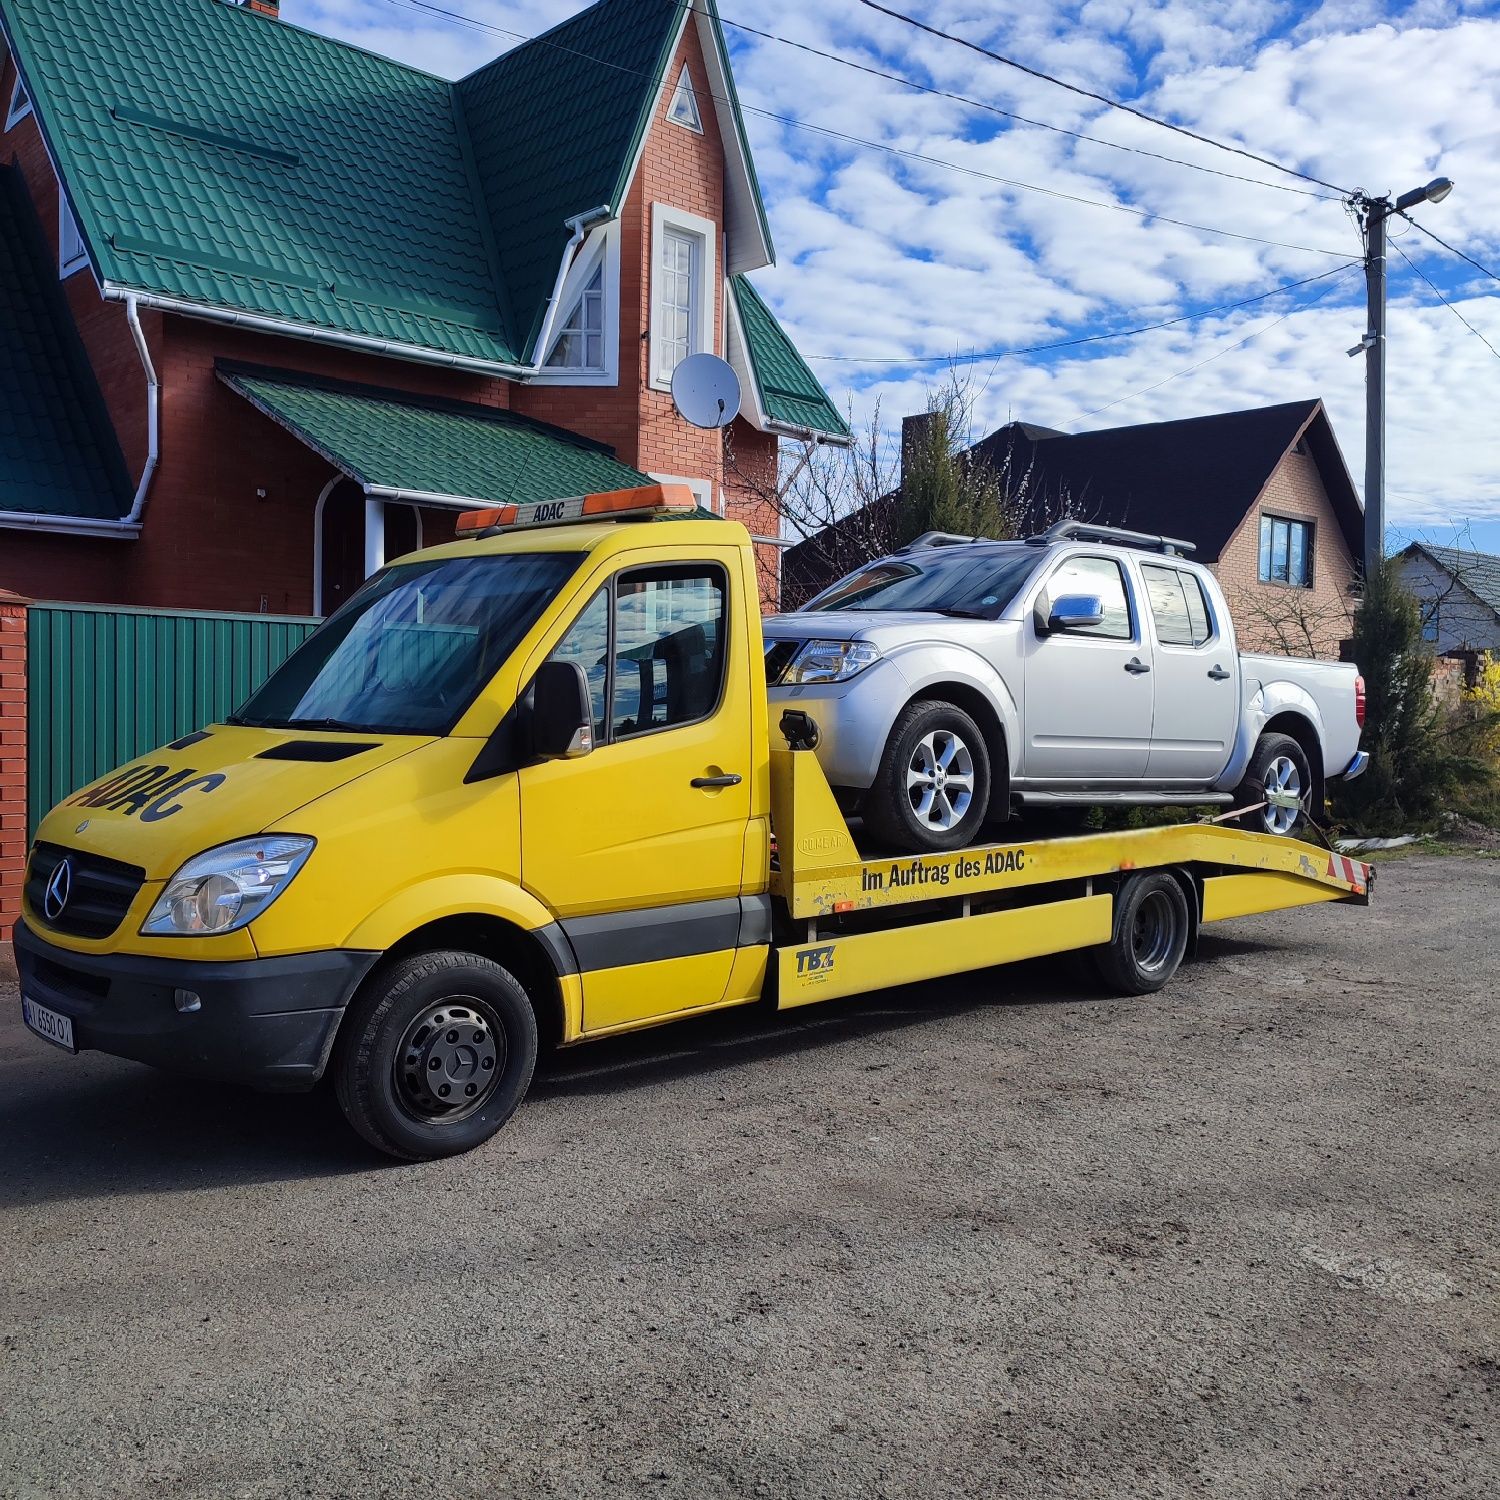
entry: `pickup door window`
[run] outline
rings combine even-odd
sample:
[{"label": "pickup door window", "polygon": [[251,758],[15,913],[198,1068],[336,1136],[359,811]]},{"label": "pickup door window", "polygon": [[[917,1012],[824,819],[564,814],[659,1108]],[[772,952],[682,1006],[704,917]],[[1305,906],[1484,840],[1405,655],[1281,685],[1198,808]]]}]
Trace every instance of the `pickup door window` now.
[{"label": "pickup door window", "polygon": [[1101,600],[1104,618],[1099,624],[1067,630],[1039,631],[1034,623],[1027,630],[1025,672],[1023,776],[1037,783],[1088,783],[1139,779],[1146,771],[1153,706],[1150,647],[1145,643],[1127,572],[1117,560],[1106,555],[1072,554],[1058,563],[1044,581],[1038,600],[1044,618],[1051,604],[1066,595],[1087,595]]},{"label": "pickup door window", "polygon": [[1238,723],[1240,706],[1236,663],[1215,618],[1202,582],[1193,572],[1163,564],[1142,562],[1141,571],[1157,643],[1155,709],[1147,777],[1153,782],[1178,783],[1188,787],[1208,787],[1226,767]]},{"label": "pickup door window", "polygon": [[[601,584],[548,654],[583,666],[591,687],[597,746],[588,756],[527,767],[521,772],[522,882],[562,920],[583,970],[584,1027],[590,1031],[719,1001],[727,988],[736,945],[752,778],[750,663],[731,623],[733,549],[717,560],[622,571]],[[643,982],[639,964],[661,964],[654,979]],[[694,784],[730,777],[739,781],[716,785]]]}]

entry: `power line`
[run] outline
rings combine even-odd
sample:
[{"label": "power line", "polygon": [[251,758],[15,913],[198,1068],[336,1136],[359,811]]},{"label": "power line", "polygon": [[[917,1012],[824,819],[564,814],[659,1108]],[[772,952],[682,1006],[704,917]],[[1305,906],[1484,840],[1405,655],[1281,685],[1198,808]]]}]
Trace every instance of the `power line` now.
[{"label": "power line", "polygon": [[[1167,384],[1194,372],[1253,341],[1283,323],[1296,312],[1308,310],[1319,303],[1338,283],[1334,282],[1307,301],[1293,308],[1239,340],[1222,348],[1209,356],[1146,387],[1126,394],[1090,411],[1082,413],[1070,420],[1081,421],[1160,388]],[[1354,262],[1337,270],[1344,273],[1360,263]]]},{"label": "power line", "polygon": [[1256,161],[1260,164],[1346,197],[1349,191],[1245,148],[1232,145],[1147,113],[1135,107],[1046,73],[967,39],[941,30],[904,13],[890,9],[874,0],[859,0],[867,7],[938,38],[954,43],[1035,78],[1096,101],[1209,146]]},{"label": "power line", "polygon": [[[1113,203],[1005,177],[942,158],[867,139],[740,102],[739,109],[791,128],[806,131],[862,148],[948,170],[974,178],[1075,203],[1134,216],[1140,219],[1254,244],[1343,258],[1348,252],[1292,243],[1177,219],[1129,204]],[[633,68],[548,40],[545,34],[533,37],[458,13],[424,0],[386,0],[390,4],[435,14],[472,28],[542,45],[618,71],[645,77],[656,76],[646,70]],[[695,89],[697,96],[725,104],[731,101],[706,89]]]},{"label": "power line", "polygon": [[1118,142],[1108,140],[1031,118],[973,97],[931,86],[830,51],[721,16],[721,24],[756,37],[792,48],[856,71],[929,95],[954,102],[1032,127],[1063,135],[1079,141],[1137,155],[1219,177],[1325,201],[1339,201],[1334,195],[1218,169],[1202,164]]},{"label": "power line", "polygon": [[1412,219],[1408,214],[1401,214],[1411,225],[1443,248],[1466,262],[1493,280],[1500,281],[1500,275],[1482,264],[1463,251],[1445,241],[1419,221]]},{"label": "power line", "polygon": [[943,363],[962,364],[1001,359],[1081,346],[1103,341],[1129,338],[1252,305],[1305,285],[1338,275],[1361,262],[1351,260],[1332,270],[1274,287],[1250,297],[1215,307],[1194,310],[1157,323],[1019,348],[995,350],[958,355],[902,356],[857,356],[808,355],[809,359],[833,363],[868,363],[908,366]]},{"label": "power line", "polygon": [[1446,308],[1500,360],[1500,352],[1480,330],[1473,325],[1443,293],[1400,246],[1392,241],[1391,245],[1406,263],[1432,291]]}]

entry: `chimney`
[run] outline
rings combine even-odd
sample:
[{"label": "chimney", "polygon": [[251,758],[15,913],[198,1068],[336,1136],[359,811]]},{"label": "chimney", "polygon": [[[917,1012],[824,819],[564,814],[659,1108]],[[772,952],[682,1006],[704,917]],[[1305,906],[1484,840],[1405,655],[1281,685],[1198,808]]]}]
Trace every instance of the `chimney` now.
[{"label": "chimney", "polygon": [[245,7],[255,13],[274,19],[279,18],[279,8],[280,0],[245,0]]},{"label": "chimney", "polygon": [[930,411],[903,417],[901,440],[901,484],[904,489],[908,475],[912,470],[916,457],[931,440],[933,425],[939,414]]}]

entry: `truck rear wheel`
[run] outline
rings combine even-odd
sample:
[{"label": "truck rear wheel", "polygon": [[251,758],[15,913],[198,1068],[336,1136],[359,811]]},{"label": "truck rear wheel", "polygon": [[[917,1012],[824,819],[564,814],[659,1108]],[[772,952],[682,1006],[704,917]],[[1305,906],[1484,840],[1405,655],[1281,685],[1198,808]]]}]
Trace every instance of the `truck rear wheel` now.
[{"label": "truck rear wheel", "polygon": [[1128,995],[1144,995],[1161,989],[1174,974],[1186,952],[1191,922],[1187,896],[1178,881],[1167,873],[1153,872],[1128,877],[1116,897],[1113,935],[1110,943],[1092,952],[1100,976],[1112,992]]},{"label": "truck rear wheel", "polygon": [[472,1150],[499,1130],[524,1098],[537,1060],[538,1038],[535,1014],[523,986],[501,965],[473,953],[444,950],[411,955],[377,971],[349,1007],[336,1042],[332,1069],[337,1099],[349,1123],[370,1145],[404,1160],[427,1160]]},{"label": "truck rear wheel", "polygon": [[1300,744],[1288,735],[1268,732],[1259,739],[1244,778],[1235,794],[1236,806],[1252,807],[1266,803],[1242,818],[1241,825],[1250,831],[1281,836],[1294,836],[1308,821],[1308,808],[1313,780],[1307,756]]},{"label": "truck rear wheel", "polygon": [[919,700],[908,705],[891,730],[877,776],[866,797],[863,812],[866,827],[882,842],[897,850],[922,854],[955,850],[972,843],[988,812],[992,772],[986,743],[975,721],[955,704],[934,700]]}]

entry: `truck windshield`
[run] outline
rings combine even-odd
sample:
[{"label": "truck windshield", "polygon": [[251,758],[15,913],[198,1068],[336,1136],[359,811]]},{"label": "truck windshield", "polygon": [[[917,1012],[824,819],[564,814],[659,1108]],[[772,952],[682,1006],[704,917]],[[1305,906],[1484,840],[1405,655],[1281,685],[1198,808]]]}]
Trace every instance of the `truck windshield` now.
[{"label": "truck windshield", "polygon": [[464,556],[394,566],[377,575],[327,621],[264,684],[228,722],[240,725],[422,735],[447,734],[580,564],[579,552]]},{"label": "truck windshield", "polygon": [[1024,546],[1000,549],[953,545],[926,548],[904,555],[884,559],[846,577],[803,607],[805,611],[847,610],[935,612],[994,619],[1011,603],[1040,559],[1036,550]]}]

